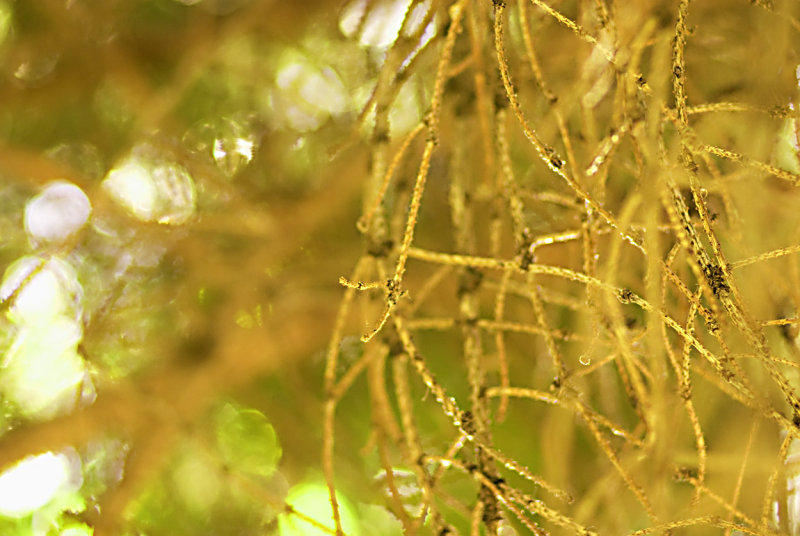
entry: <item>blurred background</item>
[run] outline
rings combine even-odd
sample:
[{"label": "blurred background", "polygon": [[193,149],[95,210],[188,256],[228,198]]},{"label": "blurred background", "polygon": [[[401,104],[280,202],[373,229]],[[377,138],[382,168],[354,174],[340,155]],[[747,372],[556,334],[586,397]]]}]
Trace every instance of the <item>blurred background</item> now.
[{"label": "blurred background", "polygon": [[[800,534],[792,405],[800,362],[797,340],[799,211],[798,103],[800,10],[794,1],[722,0],[711,2],[581,0],[525,1],[433,0],[106,0],[0,0],[0,466],[0,535],[154,535],[379,534]],[[369,342],[362,342],[379,324],[388,303],[390,318]],[[337,488],[337,528],[328,486]]]}]

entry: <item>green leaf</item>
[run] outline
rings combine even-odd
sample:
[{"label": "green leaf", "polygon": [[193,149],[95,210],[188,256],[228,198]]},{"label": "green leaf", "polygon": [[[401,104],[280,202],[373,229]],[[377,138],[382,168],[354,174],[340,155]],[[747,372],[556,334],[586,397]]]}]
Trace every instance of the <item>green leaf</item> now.
[{"label": "green leaf", "polygon": [[280,446],[274,429],[265,416],[257,410],[239,407],[229,403],[221,408],[216,416],[218,446],[226,464],[233,469],[254,475],[269,476],[275,471],[282,454],[282,450]]}]

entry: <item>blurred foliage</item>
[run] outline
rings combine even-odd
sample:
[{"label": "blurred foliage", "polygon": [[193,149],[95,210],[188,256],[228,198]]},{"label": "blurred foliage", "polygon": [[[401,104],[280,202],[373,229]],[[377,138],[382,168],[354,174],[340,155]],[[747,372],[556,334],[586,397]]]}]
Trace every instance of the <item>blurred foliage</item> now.
[{"label": "blurred foliage", "polygon": [[800,131],[798,113],[800,6],[793,0],[646,1],[576,0],[304,0],[0,0],[0,429],[0,533],[17,536],[327,534],[800,534],[800,429],[798,293]]}]

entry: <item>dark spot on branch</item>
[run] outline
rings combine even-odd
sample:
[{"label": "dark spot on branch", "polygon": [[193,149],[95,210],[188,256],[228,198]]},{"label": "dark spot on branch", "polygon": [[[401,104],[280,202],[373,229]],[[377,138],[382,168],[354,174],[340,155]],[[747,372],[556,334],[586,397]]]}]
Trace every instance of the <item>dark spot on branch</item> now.
[{"label": "dark spot on branch", "polygon": [[719,323],[717,319],[712,317],[709,317],[706,321],[706,326],[709,331],[709,332],[713,334],[718,332],[720,329]]},{"label": "dark spot on branch", "polygon": [[462,428],[465,433],[471,436],[475,435],[477,431],[474,416],[471,411],[467,410],[461,413],[460,419]]},{"label": "dark spot on branch", "polygon": [[626,288],[623,288],[618,291],[617,298],[621,303],[626,304],[631,303],[635,297],[635,294],[631,290]]},{"label": "dark spot on branch", "polygon": [[551,167],[559,171],[563,166],[564,162],[558,155],[554,149],[550,147],[545,147],[544,150],[545,155]]},{"label": "dark spot on branch", "polygon": [[523,253],[520,259],[519,264],[521,270],[527,271],[530,266],[534,261],[534,257],[530,250],[526,249]]},{"label": "dark spot on branch", "polygon": [[792,110],[788,106],[776,105],[767,110],[770,117],[777,118],[784,118],[791,114]]},{"label": "dark spot on branch", "polygon": [[400,288],[399,280],[391,279],[386,280],[387,296],[387,302],[392,306],[396,305],[399,299],[404,293]]},{"label": "dark spot on branch", "polygon": [[722,292],[726,293],[730,291],[730,288],[726,281],[724,272],[722,268],[715,264],[708,264],[703,267],[703,273],[713,293],[718,297]]},{"label": "dark spot on branch", "polygon": [[675,478],[679,481],[687,481],[690,479],[697,478],[698,474],[697,469],[688,467],[678,467],[675,472]]},{"label": "dark spot on branch", "polygon": [[432,143],[435,146],[439,144],[438,136],[436,132],[432,129],[429,129],[428,133],[426,137],[426,142]]}]

